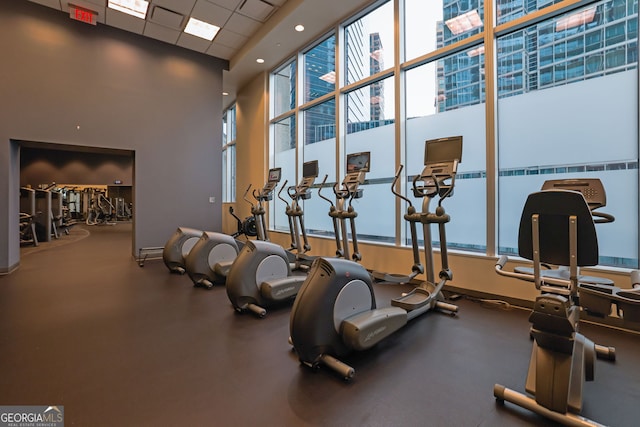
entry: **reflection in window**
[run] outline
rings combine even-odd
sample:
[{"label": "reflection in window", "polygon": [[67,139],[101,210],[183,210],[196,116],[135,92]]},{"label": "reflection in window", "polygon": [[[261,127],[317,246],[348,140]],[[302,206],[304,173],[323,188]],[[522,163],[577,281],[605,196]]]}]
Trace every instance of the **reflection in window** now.
[{"label": "reflection in window", "polygon": [[304,76],[304,97],[305,103],[334,91],[336,86],[335,65],[335,36],[331,36],[318,44],[304,54],[304,65],[305,69]]},{"label": "reflection in window", "polygon": [[[612,1],[602,1],[502,37],[497,40],[498,60],[498,96],[502,97],[534,91],[544,87],[550,87],[583,80],[612,72],[617,72],[637,67],[637,55],[628,56],[627,52],[636,51],[637,33],[634,39],[625,34],[625,27],[632,22],[637,25],[637,13],[627,17],[624,13],[625,9],[612,7]],[[519,57],[523,67],[509,67],[509,61],[514,64],[514,55]],[[519,88],[511,83],[515,76],[525,84]],[[617,11],[605,14],[604,10]],[[608,49],[604,46],[616,46]],[[514,49],[515,44],[520,47]]]},{"label": "reflection in window", "polygon": [[449,45],[479,33],[483,30],[484,10],[484,0],[406,0],[405,7],[405,55],[407,60],[432,52],[439,48]]},{"label": "reflection in window", "polygon": [[393,12],[393,1],[389,1],[345,28],[345,59],[346,67],[345,78],[346,84],[350,84],[377,73],[394,65]]},{"label": "reflection in window", "polygon": [[296,62],[293,61],[284,66],[273,74],[272,88],[273,112],[272,116],[276,117],[286,112],[295,108],[296,96],[295,88]]},{"label": "reflection in window", "polygon": [[463,52],[440,59],[435,63],[417,68],[420,72],[412,70],[407,73],[407,87],[412,87],[406,94],[407,117],[419,116],[456,109],[465,106],[473,105],[484,102],[484,46],[480,45]]},{"label": "reflection in window", "polygon": [[304,111],[304,145],[314,144],[320,141],[335,139],[336,134],[335,121],[335,100],[332,99]]},{"label": "reflection in window", "polygon": [[514,0],[496,0],[497,18],[497,24],[502,24],[513,20],[528,14],[552,5],[560,2],[563,0],[540,0],[536,1]]}]

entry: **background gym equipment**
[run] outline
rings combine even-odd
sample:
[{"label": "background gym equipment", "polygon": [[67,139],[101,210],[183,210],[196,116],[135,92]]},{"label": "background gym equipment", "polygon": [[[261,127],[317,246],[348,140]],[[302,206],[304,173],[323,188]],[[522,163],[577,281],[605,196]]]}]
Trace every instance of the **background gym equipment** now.
[{"label": "background gym equipment", "polygon": [[268,237],[266,229],[260,234],[255,224],[265,224],[264,217],[265,210],[261,203],[272,198],[271,194],[280,179],[280,169],[273,169],[269,171],[267,181],[256,197],[254,192],[255,205],[246,197],[252,186],[248,186],[242,198],[251,205],[251,211],[256,213],[251,217],[253,221],[246,220],[242,222],[235,214],[230,206],[230,212],[238,222],[238,232],[231,236],[223,233],[204,231],[185,259],[185,268],[195,287],[204,287],[209,290],[216,284],[224,284],[229,270],[246,241],[235,239],[241,234],[251,233],[256,236]]},{"label": "background gym equipment", "polygon": [[[444,302],[442,288],[447,281],[452,279],[452,273],[448,267],[445,226],[450,219],[441,203],[453,193],[457,166],[462,156],[462,136],[428,141],[425,144],[425,168],[413,181],[413,195],[423,199],[422,212],[415,217],[404,217],[411,223],[417,219],[423,224],[424,248],[426,259],[427,281],[421,283],[410,292],[391,301],[391,306],[378,308],[370,274],[360,265],[349,260],[321,258],[316,260],[294,303],[290,318],[290,340],[302,364],[314,368],[325,365],[337,372],[345,379],[351,379],[356,370],[338,359],[354,351],[366,350],[403,327],[411,320],[433,309],[442,310],[453,314],[459,310],[457,306]],[[442,267],[436,284],[432,252],[431,224],[438,224]],[[438,198],[438,206],[434,214],[429,209],[430,201]],[[418,240],[414,234],[413,240],[416,245]]]},{"label": "background gym equipment", "polygon": [[[587,203],[596,224],[603,223],[610,223],[615,220],[614,216],[597,210],[606,206],[606,195],[604,187],[599,178],[571,178],[573,179],[546,180],[540,190],[561,189],[581,192]],[[569,280],[570,271],[566,266],[560,266],[553,268],[548,264],[543,263],[540,273],[543,277],[555,278],[565,280]],[[613,285],[613,281],[602,277],[579,275],[578,279],[580,283],[589,283]],[[514,268],[514,271],[520,273],[533,274],[533,268],[519,266]]]},{"label": "background gym equipment", "polygon": [[90,188],[90,199],[85,221],[87,225],[116,225],[113,221],[115,214],[115,209],[112,203],[106,196],[104,192]]},{"label": "background gym equipment", "polygon": [[251,212],[256,221],[257,240],[268,241],[268,229],[266,223],[265,210],[264,203],[273,200],[273,191],[274,191],[281,178],[281,168],[271,168],[268,173],[268,178],[267,182],[260,191],[253,190],[252,194],[257,203],[252,204]]},{"label": "background gym equipment", "polygon": [[[361,255],[358,248],[358,242],[355,221],[357,214],[352,204],[353,200],[361,198],[363,194],[363,189],[358,186],[363,184],[366,176],[366,173],[370,171],[370,152],[361,152],[347,155],[347,160],[346,165],[347,173],[341,185],[337,183],[333,187],[333,191],[336,201],[335,206],[332,200],[322,195],[320,189],[318,192],[318,196],[327,201],[330,205],[329,215],[332,219],[336,245],[336,256],[342,258],[357,261],[361,261]],[[349,240],[347,228],[347,221],[351,232],[351,243],[353,247],[353,252],[350,256]]]},{"label": "background gym equipment", "polygon": [[20,218],[19,222],[20,236],[20,244],[37,246],[39,244],[34,220],[36,213],[35,190],[25,187],[20,187]]},{"label": "background gym equipment", "polygon": [[[619,292],[616,288],[605,285],[583,284],[579,283],[578,268],[582,266],[594,266],[598,264],[598,242],[591,210],[581,192],[555,189],[537,192],[528,196],[520,221],[518,244],[519,256],[533,261],[533,274],[503,270],[509,258],[503,255],[498,261],[495,268],[498,274],[531,282],[543,293],[536,299],[530,319],[531,324],[530,335],[534,340],[525,389],[533,398],[498,384],[494,385],[494,395],[498,401],[508,401],[560,423],[575,426],[587,426],[600,425],[579,415],[582,409],[582,394],[584,381],[593,381],[596,357],[611,360],[615,360],[615,349],[595,344],[579,332],[580,305],[591,297],[596,301],[601,299],[595,295],[584,298],[586,289],[600,294],[608,310],[594,302],[590,310],[609,315],[611,302]],[[640,318],[640,290],[633,290],[621,295],[629,306],[623,304],[624,317],[636,321]],[[541,263],[568,266],[569,278],[542,275]],[[635,288],[640,278],[640,272],[636,271],[631,275]]]},{"label": "background gym equipment", "polygon": [[[300,204],[300,200],[308,200],[311,196],[310,188],[314,183],[319,173],[318,160],[303,163],[303,177],[300,183],[294,186],[287,186],[288,181],[285,181],[278,193],[278,198],[284,202],[286,206],[285,212],[288,218],[289,231],[291,242],[288,252],[293,253],[294,262],[292,268],[295,270],[304,269],[308,269],[314,258],[304,255],[311,249],[304,224],[304,212]],[[287,193],[291,200],[291,205],[286,199],[281,196],[282,191],[287,187]],[[325,175],[324,179],[321,184],[320,189],[324,185],[329,175]]]},{"label": "background gym equipment", "polygon": [[[186,257],[202,235],[202,231],[186,227],[178,227],[176,231],[169,239],[166,243],[163,249],[162,255],[164,263],[170,271],[172,273],[184,274],[186,272],[185,261]],[[144,262],[144,258],[139,264],[142,268]]]},{"label": "background gym equipment", "polygon": [[[306,277],[305,271],[299,270],[293,271],[291,267],[292,254],[277,244],[261,241],[248,241],[229,271],[226,286],[227,294],[235,310],[240,313],[248,310],[263,318],[266,314],[266,307],[292,300],[296,295]],[[334,184],[334,192],[339,199],[338,210],[328,198],[332,208],[329,214],[333,217],[339,255],[348,254],[348,250],[340,251],[340,229],[338,225],[338,218],[350,217],[352,221],[357,215],[349,203],[350,213],[343,209],[345,200],[351,200],[362,195],[362,190],[357,187],[362,183],[369,168],[370,153],[357,153],[347,156],[347,173],[341,185]],[[308,194],[308,187],[318,173],[310,166],[304,171],[310,174],[299,183],[300,188],[291,190],[292,196]],[[346,226],[344,226],[343,239],[347,239]],[[355,226],[352,222],[352,232],[355,240]],[[289,214],[297,214],[289,209]],[[301,211],[299,217],[303,217]]]},{"label": "background gym equipment", "polygon": [[[257,231],[255,218],[253,215],[249,216],[242,220],[235,214],[233,206],[229,206],[229,213],[236,219],[237,223],[237,231],[232,234],[232,237],[237,238],[240,236],[251,237],[257,237]],[[251,186],[249,186],[247,190],[248,191]]]}]

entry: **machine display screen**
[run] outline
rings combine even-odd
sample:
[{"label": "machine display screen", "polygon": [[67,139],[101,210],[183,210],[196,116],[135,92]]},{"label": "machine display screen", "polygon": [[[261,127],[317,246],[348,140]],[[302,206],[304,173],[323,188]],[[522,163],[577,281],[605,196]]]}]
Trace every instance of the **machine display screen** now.
[{"label": "machine display screen", "polygon": [[303,177],[307,178],[308,177],[317,177],[319,173],[318,161],[314,159],[314,161],[305,162],[303,165]]},{"label": "machine display screen", "polygon": [[450,137],[431,140],[427,140],[425,144],[425,156],[424,163],[425,165],[433,163],[450,162],[457,159],[459,164],[461,163],[462,151],[462,136],[453,136],[455,137]]},{"label": "machine display screen", "polygon": [[366,172],[370,171],[370,152],[361,152],[347,155],[347,173],[358,172]]},{"label": "machine display screen", "polygon": [[281,177],[281,168],[273,168],[269,170],[268,177],[268,181],[271,182],[279,182]]}]

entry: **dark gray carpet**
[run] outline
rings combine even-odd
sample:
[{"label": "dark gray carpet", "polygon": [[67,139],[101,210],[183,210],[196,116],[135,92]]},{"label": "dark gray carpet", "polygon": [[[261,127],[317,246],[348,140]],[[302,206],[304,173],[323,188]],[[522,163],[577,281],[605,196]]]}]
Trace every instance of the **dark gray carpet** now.
[{"label": "dark gray carpet", "polygon": [[[187,276],[170,275],[161,261],[147,261],[141,269],[131,256],[130,224],[87,228],[91,236],[69,244],[38,251],[22,258],[18,272],[0,278],[0,405],[64,405],[67,426],[167,426],[190,425],[235,426],[546,426],[552,423],[515,406],[497,404],[492,393],[494,382],[522,391],[530,352],[528,312],[520,309],[504,310],[465,300],[458,301],[461,310],[456,318],[436,313],[426,314],[372,350],[351,356],[347,361],[357,370],[356,377],[348,384],[326,369],[316,373],[301,367],[287,344],[289,308],[271,310],[264,319],[234,313],[222,286],[209,291],[193,288]],[[585,384],[585,415],[607,425],[624,427],[637,426],[640,419],[640,343],[639,336],[587,324],[582,331],[596,342],[618,347],[617,363],[597,362],[596,381]],[[400,291],[398,287],[378,286],[377,293],[387,296]]]}]

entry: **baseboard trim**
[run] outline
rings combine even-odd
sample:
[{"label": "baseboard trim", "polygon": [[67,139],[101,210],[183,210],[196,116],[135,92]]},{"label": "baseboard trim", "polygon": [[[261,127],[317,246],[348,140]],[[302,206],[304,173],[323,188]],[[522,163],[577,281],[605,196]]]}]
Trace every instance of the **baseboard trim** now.
[{"label": "baseboard trim", "polygon": [[12,273],[18,269],[20,265],[20,263],[19,261],[14,264],[6,268],[0,268],[0,276],[7,275]]},{"label": "baseboard trim", "polygon": [[[499,295],[456,287],[450,286],[444,286],[443,290],[448,298],[455,300],[456,298],[467,297],[475,300],[496,302],[497,301],[503,302],[512,306],[523,309],[532,310],[535,302],[521,299],[507,297]],[[582,310],[580,317],[580,322],[589,323],[598,325],[635,334],[640,334],[640,323],[634,322],[624,322],[620,317],[608,316],[604,318],[590,315]]]}]

